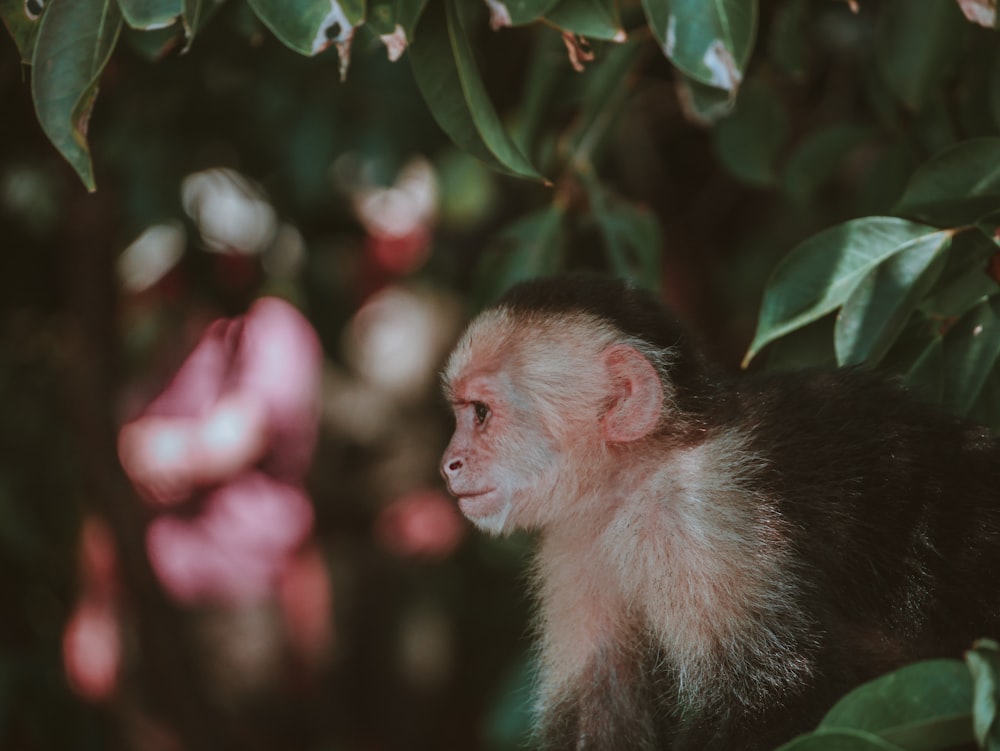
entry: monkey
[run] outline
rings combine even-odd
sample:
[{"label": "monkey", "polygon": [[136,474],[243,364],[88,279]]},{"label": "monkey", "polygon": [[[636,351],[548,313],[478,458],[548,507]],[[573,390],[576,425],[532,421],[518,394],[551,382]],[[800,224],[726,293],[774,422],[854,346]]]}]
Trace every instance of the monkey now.
[{"label": "monkey", "polygon": [[532,530],[538,537],[532,569],[539,669],[536,708],[538,743],[549,751],[768,749],[811,729],[847,690],[912,660],[961,654],[978,637],[1000,635],[1000,446],[989,430],[924,403],[891,378],[867,369],[733,374],[712,363],[655,294],[617,279],[570,274],[522,282],[472,320],[441,373],[456,428],[441,460],[441,472],[462,513],[485,534]]}]

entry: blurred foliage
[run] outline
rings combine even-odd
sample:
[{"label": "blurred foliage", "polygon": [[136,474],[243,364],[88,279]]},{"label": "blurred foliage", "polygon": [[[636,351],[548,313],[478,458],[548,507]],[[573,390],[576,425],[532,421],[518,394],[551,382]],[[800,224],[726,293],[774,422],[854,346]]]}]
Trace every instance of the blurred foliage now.
[{"label": "blurred foliage", "polygon": [[[768,367],[853,364],[890,369],[948,408],[1000,427],[1000,259],[1000,49],[995,2],[943,0],[642,0],[351,0],[0,0],[0,14],[10,34],[0,38],[0,391],[4,410],[0,425],[0,596],[0,748],[512,749],[524,739],[531,684],[523,541],[470,540],[441,559],[401,555],[378,542],[379,513],[403,492],[440,485],[434,463],[449,430],[431,380],[416,398],[365,390],[346,342],[358,313],[383,289],[427,290],[468,314],[517,279],[568,268],[597,267],[659,289],[723,362]],[[142,593],[143,576],[128,579],[127,697],[90,706],[70,693],[60,661],[60,640],[81,583],[76,538],[85,514],[109,518],[125,565],[142,570],[144,513],[123,485],[114,455],[114,431],[193,342],[192,330],[266,292],[291,298],[306,311],[325,345],[333,392],[363,407],[361,418],[328,419],[310,486],[317,511],[317,541],[332,572],[335,634],[332,658],[305,667],[286,660],[247,690],[225,644],[243,639],[257,620],[182,610]],[[844,699],[815,733],[789,747],[936,748],[927,738],[968,739],[996,748],[996,648],[984,642],[960,662],[915,666]],[[273,224],[251,251],[212,237],[193,204],[190,176],[221,168]],[[435,209],[404,229],[376,226],[399,196],[387,194],[416,155],[431,160]],[[130,287],[115,273],[151,227],[172,238],[176,258],[147,288]]]}]

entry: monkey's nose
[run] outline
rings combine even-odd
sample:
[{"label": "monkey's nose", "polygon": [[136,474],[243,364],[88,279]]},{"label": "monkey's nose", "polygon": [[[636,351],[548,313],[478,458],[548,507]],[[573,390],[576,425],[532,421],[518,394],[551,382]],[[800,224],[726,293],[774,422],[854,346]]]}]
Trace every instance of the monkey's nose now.
[{"label": "monkey's nose", "polygon": [[442,473],[445,477],[447,479],[453,478],[463,468],[463,463],[461,459],[450,459],[446,457],[442,464]]}]

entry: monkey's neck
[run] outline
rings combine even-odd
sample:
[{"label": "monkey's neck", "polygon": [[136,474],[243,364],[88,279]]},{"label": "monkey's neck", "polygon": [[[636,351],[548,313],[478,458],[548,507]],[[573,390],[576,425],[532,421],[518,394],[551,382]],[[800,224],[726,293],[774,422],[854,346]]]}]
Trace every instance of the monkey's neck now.
[{"label": "monkey's neck", "polygon": [[647,466],[638,481],[603,487],[603,497],[577,498],[581,509],[595,509],[589,527],[578,514],[570,524],[553,526],[544,534],[537,559],[543,640],[543,658],[557,682],[581,675],[594,655],[610,649],[636,649],[635,634],[649,634],[681,683],[695,693],[729,673],[746,669],[748,652],[774,657],[786,635],[764,626],[780,611],[793,609],[798,588],[779,517],[771,504],[754,489],[753,476],[760,463],[747,450],[739,434],[723,434],[666,454],[656,466]]}]

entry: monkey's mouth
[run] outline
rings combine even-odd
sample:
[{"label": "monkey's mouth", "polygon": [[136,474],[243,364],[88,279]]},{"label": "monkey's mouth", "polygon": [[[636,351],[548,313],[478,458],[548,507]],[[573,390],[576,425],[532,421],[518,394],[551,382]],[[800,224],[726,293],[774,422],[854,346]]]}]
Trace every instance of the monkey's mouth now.
[{"label": "monkey's mouth", "polygon": [[455,493],[459,507],[463,514],[471,519],[488,516],[496,512],[501,504],[494,489],[484,491],[463,493]]}]

